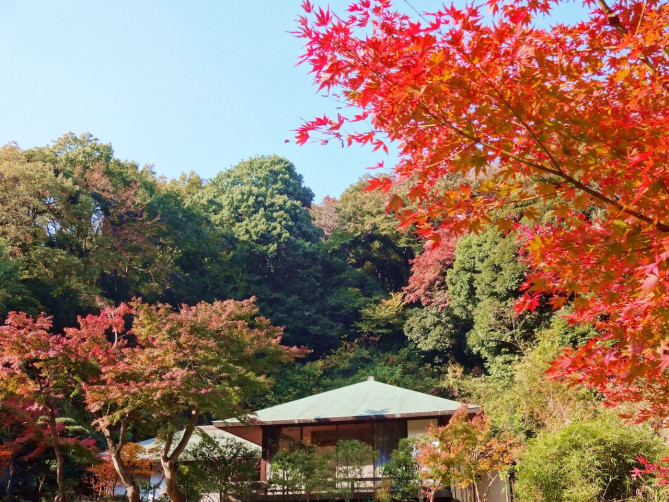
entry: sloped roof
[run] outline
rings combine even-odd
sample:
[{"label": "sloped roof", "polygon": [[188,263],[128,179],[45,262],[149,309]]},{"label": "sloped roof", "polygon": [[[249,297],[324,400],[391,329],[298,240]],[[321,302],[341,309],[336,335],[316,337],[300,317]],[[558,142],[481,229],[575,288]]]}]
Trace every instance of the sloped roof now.
[{"label": "sloped roof", "polygon": [[[442,415],[451,415],[460,407],[461,403],[375,381],[372,377],[362,382],[257,411],[249,417],[251,424],[259,425],[324,422],[386,418],[432,417]],[[247,425],[229,419],[228,421],[213,421],[214,426],[226,428]],[[469,406],[472,413],[480,410],[477,406]]]},{"label": "sloped roof", "polygon": [[[242,443],[250,449],[258,449],[258,445],[237,436],[224,431],[211,425],[204,425],[202,426],[197,426],[189,440],[186,449],[181,457],[181,461],[189,460],[189,451],[197,447],[203,440],[203,436],[207,436],[214,440],[218,445],[223,445],[226,440],[230,440]],[[151,438],[140,443],[147,452],[147,456],[153,459],[159,459],[158,451],[165,444],[155,438]],[[175,435],[173,443],[170,452],[175,448],[182,436],[183,431],[179,431]]]}]

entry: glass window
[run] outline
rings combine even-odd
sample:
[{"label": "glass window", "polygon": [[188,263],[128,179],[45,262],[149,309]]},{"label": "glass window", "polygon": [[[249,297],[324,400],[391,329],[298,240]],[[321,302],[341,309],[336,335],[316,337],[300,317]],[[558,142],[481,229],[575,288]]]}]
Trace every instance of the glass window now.
[{"label": "glass window", "polygon": [[292,450],[301,442],[301,434],[300,427],[267,427],[266,430],[267,438],[268,458],[272,458],[277,451],[287,449]]},{"label": "glass window", "polygon": [[374,445],[377,455],[376,466],[380,467],[390,460],[390,453],[397,448],[400,439],[407,436],[407,427],[406,420],[387,421],[377,422],[374,427]]},{"label": "glass window", "polygon": [[336,446],[337,438],[337,425],[323,425],[321,426],[308,426],[303,428],[303,441],[306,443],[311,443],[321,450],[334,448]]},{"label": "glass window", "polygon": [[367,444],[372,447],[374,446],[373,435],[373,426],[371,422],[367,423],[349,424],[339,425],[339,440],[357,440]]}]

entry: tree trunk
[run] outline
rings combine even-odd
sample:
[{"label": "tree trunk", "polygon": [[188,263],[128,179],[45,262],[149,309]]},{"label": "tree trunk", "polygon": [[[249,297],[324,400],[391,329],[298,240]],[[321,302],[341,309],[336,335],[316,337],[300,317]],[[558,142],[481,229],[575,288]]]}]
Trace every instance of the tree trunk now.
[{"label": "tree trunk", "polygon": [[6,494],[9,496],[12,487],[12,483],[14,472],[14,460],[12,457],[10,460],[9,469],[9,473],[6,488]]},{"label": "tree trunk", "polygon": [[125,440],[125,432],[127,423],[124,419],[121,423],[119,443],[116,443],[113,438],[112,431],[107,427],[100,427],[103,433],[107,442],[108,447],[108,451],[117,474],[126,489],[126,494],[130,502],[141,502],[140,491],[132,473],[127,467],[124,462],[121,455],[122,448]]},{"label": "tree trunk", "polygon": [[172,502],[187,502],[186,497],[177,485],[177,477],[178,473],[177,466],[178,458],[186,448],[194,430],[199,414],[198,409],[192,409],[190,419],[183,431],[180,440],[174,449],[170,454],[170,451],[174,437],[174,432],[170,432],[167,436],[161,452],[160,458],[166,485],[166,491]]},{"label": "tree trunk", "polygon": [[165,478],[165,486],[167,495],[169,496],[172,502],[187,502],[186,497],[177,485],[177,465],[176,461],[171,461],[161,457],[161,463]]},{"label": "tree trunk", "polygon": [[53,449],[56,457],[56,473],[59,492],[55,499],[58,502],[66,502],[67,498],[64,473],[64,459],[62,451],[60,447],[56,421],[55,411],[52,406],[48,406],[49,412],[49,426]]},{"label": "tree trunk", "polygon": [[114,467],[126,489],[126,494],[130,502],[141,502],[140,491],[134,478],[134,477],[121,458],[121,451],[119,448],[115,448],[111,456]]}]

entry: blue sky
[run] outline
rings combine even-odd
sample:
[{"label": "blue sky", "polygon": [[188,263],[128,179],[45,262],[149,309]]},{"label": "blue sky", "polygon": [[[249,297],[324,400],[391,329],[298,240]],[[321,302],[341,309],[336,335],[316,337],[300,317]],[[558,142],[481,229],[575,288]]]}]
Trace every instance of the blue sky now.
[{"label": "blue sky", "polygon": [[[335,144],[295,146],[292,131],[304,120],[334,109],[337,104],[317,93],[305,66],[295,67],[303,43],[287,32],[295,29],[295,20],[300,13],[300,0],[196,0],[190,1],[152,0],[3,0],[0,4],[0,44],[4,69],[0,85],[0,145],[14,140],[23,148],[45,145],[67,132],[90,132],[104,142],[112,144],[117,157],[155,166],[156,173],[171,178],[192,170],[206,178],[245,159],[260,154],[280,154],[293,162],[319,200],[326,195],[336,196],[384,157],[360,148],[343,149]],[[439,4],[430,0],[410,0],[418,10],[428,10]],[[335,0],[330,3],[343,9],[347,2]]]}]

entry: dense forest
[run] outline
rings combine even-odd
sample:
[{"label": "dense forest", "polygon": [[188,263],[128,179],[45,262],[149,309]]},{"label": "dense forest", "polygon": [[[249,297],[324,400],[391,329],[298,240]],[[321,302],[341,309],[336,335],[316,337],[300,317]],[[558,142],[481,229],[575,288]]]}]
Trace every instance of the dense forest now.
[{"label": "dense forest", "polygon": [[[179,310],[205,302],[254,299],[256,312],[283,330],[282,345],[300,348],[297,360],[264,368],[270,380],[253,388],[241,404],[244,409],[256,409],[364,380],[369,375],[387,383],[483,406],[494,434],[506,435],[521,445],[513,471],[519,495],[542,492],[548,500],[615,500],[660,493],[650,478],[631,476],[640,454],[653,461],[661,457],[660,419],[641,426],[631,425],[606,408],[600,394],[545,379],[544,372],[565,347],[581,345],[594,334],[589,327],[571,326],[564,318],[570,303],[557,310],[545,303],[516,315],[513,308],[528,273],[527,262],[515,239],[492,227],[456,237],[444,232],[437,244],[426,244],[409,229],[400,230],[393,214],[385,209],[389,197],[406,197],[399,185],[389,194],[367,190],[364,178],[336,198],[327,197],[319,203],[289,160],[273,156],[250,158],[206,181],[193,172],[170,181],[156,176],[152,169],[114,158],[112,147],[89,135],[66,134],[50,146],[24,150],[13,144],[0,149],[0,317],[4,321],[13,310],[35,317],[43,313],[51,318],[51,334],[77,327],[78,319],[141,298],[141,305],[165,304]],[[4,426],[0,432],[0,496],[36,499],[57,492],[54,459],[38,415],[5,399],[0,410]],[[80,395],[60,395],[57,406],[59,433],[70,440],[64,451],[67,488],[79,494],[86,490],[85,468],[95,459],[89,446],[73,438],[92,438],[101,450],[107,447]],[[161,425],[147,419],[131,421],[127,433],[136,441],[158,434]],[[521,222],[525,212],[545,213],[546,204],[529,202],[516,215]],[[221,416],[205,413],[197,418],[200,424]],[[37,425],[26,434],[27,415]]]}]

